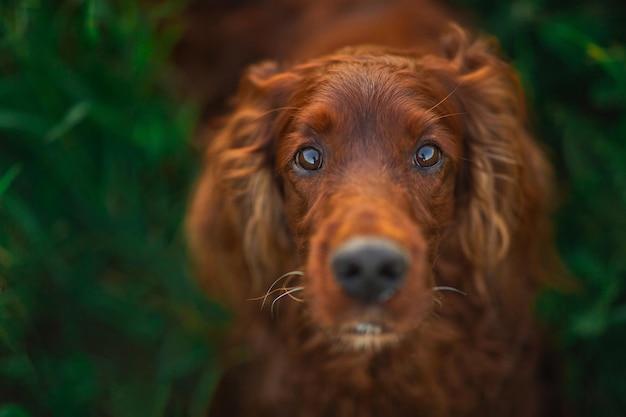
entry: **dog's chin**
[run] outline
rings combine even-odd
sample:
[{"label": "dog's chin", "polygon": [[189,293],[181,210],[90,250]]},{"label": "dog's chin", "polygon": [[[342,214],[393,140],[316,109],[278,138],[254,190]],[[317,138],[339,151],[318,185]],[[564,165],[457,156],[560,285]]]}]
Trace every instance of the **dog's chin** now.
[{"label": "dog's chin", "polygon": [[402,339],[402,335],[392,330],[383,324],[376,322],[358,322],[343,326],[335,333],[336,343],[343,351],[364,352],[376,352],[392,346],[396,344]]}]

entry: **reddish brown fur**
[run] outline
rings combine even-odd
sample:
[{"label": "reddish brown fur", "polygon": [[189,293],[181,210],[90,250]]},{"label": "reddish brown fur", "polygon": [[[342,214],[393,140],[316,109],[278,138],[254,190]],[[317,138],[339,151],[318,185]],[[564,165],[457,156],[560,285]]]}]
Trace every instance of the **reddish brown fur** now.
[{"label": "reddish brown fur", "polygon": [[[206,154],[206,167],[200,179],[188,215],[189,240],[202,280],[211,295],[227,303],[237,318],[225,355],[227,373],[216,396],[212,414],[234,416],[536,416],[548,412],[540,364],[543,342],[531,308],[537,290],[557,273],[547,222],[550,169],[540,149],[527,132],[522,91],[513,69],[499,58],[493,40],[473,39],[460,28],[446,26],[447,34],[437,39],[408,36],[416,48],[392,44],[397,37],[351,31],[344,39],[334,28],[335,40],[381,41],[383,46],[354,46],[292,65],[267,62],[251,67],[243,79],[234,108],[210,139]],[[413,260],[405,283],[392,298],[374,306],[357,303],[339,287],[329,266],[329,254],[349,238],[362,235],[387,237],[402,246]],[[424,143],[436,144],[445,156],[440,168],[430,171],[418,170],[411,162],[416,148]],[[325,158],[321,170],[304,172],[294,165],[294,155],[307,144],[323,149]],[[387,332],[372,336],[355,336],[351,328],[369,322],[381,323]],[[304,274],[279,280],[264,309],[250,298],[263,297],[277,278],[296,269]],[[432,290],[435,286],[455,287],[467,294]],[[304,287],[291,295],[272,303],[273,298],[299,286]],[[443,30],[442,13],[429,11]]]}]

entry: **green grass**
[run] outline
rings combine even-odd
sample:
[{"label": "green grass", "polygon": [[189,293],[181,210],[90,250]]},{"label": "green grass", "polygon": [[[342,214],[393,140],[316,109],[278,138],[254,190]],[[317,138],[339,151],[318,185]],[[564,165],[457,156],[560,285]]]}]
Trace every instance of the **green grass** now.
[{"label": "green grass", "polygon": [[204,415],[217,376],[212,343],[224,327],[227,315],[202,297],[189,275],[180,226],[196,166],[188,141],[194,118],[193,109],[173,99],[168,92],[167,54],[176,36],[175,30],[155,32],[157,19],[176,10],[166,8],[142,10],[130,1],[25,1],[3,11],[0,73],[0,416],[27,415],[79,416],[100,415],[123,416]]},{"label": "green grass", "polygon": [[[167,57],[178,35],[176,26],[156,29],[160,18],[176,15],[183,3],[175,1],[145,2],[142,9],[135,2],[120,0],[0,0],[0,417],[43,416],[204,416],[218,373],[213,349],[228,320],[228,314],[202,296],[190,273],[180,224],[198,163],[189,143],[196,110],[174,97]],[[562,204],[555,217],[559,246],[571,271],[580,281],[580,291],[567,294],[546,291],[540,298],[537,311],[553,330],[566,365],[566,388],[580,417],[618,417],[626,414],[626,131],[626,8],[618,1],[577,0],[490,2],[486,0],[463,0],[474,11],[480,26],[496,35],[523,76],[538,136],[545,142],[557,169]]]}]

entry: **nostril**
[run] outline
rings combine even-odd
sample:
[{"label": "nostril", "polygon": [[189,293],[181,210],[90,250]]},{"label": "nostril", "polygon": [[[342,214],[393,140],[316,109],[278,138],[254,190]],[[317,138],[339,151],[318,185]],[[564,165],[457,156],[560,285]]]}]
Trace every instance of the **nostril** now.
[{"label": "nostril", "polygon": [[405,273],[406,265],[405,263],[396,261],[397,260],[390,260],[392,261],[385,262],[380,266],[379,273],[382,278],[388,281],[393,281],[399,279]]},{"label": "nostril", "polygon": [[336,273],[340,275],[346,280],[353,280],[357,279],[363,273],[362,268],[359,264],[348,259],[344,262],[338,262],[336,268]]},{"label": "nostril", "polygon": [[331,256],[331,267],[337,282],[347,294],[362,301],[369,302],[381,302],[391,297],[396,290],[404,281],[409,265],[409,258],[407,253],[397,244],[387,239],[374,237],[358,237],[349,240],[334,251]]}]

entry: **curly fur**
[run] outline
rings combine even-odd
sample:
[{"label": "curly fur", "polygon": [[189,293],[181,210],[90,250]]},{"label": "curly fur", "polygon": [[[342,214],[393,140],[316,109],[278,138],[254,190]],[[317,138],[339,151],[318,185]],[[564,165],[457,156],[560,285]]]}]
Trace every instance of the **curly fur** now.
[{"label": "curly fur", "polygon": [[[544,342],[532,311],[537,290],[558,275],[558,261],[552,249],[548,220],[551,168],[527,128],[523,94],[515,71],[499,57],[496,41],[484,37],[474,38],[457,26],[450,26],[435,44],[412,49],[366,45],[349,47],[292,65],[268,61],[252,66],[243,77],[233,108],[207,142],[204,171],[199,179],[188,214],[189,243],[207,292],[230,307],[237,321],[224,351],[225,374],[212,411],[213,415],[246,416],[535,416],[550,412],[541,365]],[[413,259],[406,284],[390,299],[373,308],[363,306],[340,290],[327,263],[333,249],[354,235],[385,236],[401,244]],[[411,169],[408,157],[421,138],[428,136],[442,149],[445,159],[440,169],[427,174]],[[314,142],[328,150],[324,171],[304,175],[294,169],[294,156],[301,147]],[[365,322],[383,321],[389,332],[368,331]],[[348,331],[356,325],[366,329],[358,338]]]}]

